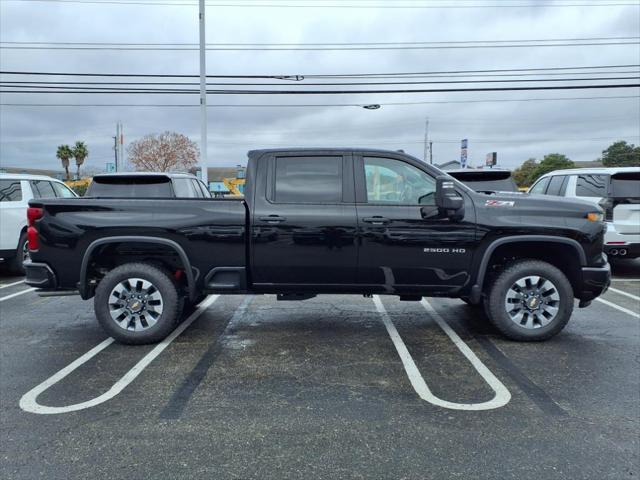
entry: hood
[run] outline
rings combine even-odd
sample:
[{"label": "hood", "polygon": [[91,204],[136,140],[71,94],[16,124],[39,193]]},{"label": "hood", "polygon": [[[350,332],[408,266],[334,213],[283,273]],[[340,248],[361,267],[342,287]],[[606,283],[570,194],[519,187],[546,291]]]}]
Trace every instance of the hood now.
[{"label": "hood", "polygon": [[599,206],[585,200],[579,199],[518,192],[495,192],[494,194],[488,195],[476,195],[477,203],[481,208],[494,209],[499,209],[501,214],[506,214],[508,210],[518,215],[527,215],[557,217],[584,217],[587,213],[594,212],[598,212],[603,213],[603,209]]}]

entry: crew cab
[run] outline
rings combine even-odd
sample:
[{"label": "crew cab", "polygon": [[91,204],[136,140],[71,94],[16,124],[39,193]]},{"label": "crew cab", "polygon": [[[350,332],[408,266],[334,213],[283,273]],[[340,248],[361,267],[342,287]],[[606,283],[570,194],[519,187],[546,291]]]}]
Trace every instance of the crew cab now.
[{"label": "crew cab", "polygon": [[582,201],[560,200],[539,196],[477,193],[436,168],[402,152],[350,149],[288,149],[249,151],[245,199],[86,198],[31,201],[28,213],[31,260],[25,264],[28,284],[44,292],[77,293],[84,299],[93,298],[96,316],[101,326],[120,343],[157,343],[172,331],[186,302],[195,303],[205,294],[276,294],[279,300],[301,300],[320,294],[398,295],[401,300],[416,301],[425,296],[461,298],[474,305],[483,304],[491,322],[507,337],[517,340],[544,340],[558,333],[568,323],[576,298],[582,308],[609,287],[610,268],[603,250],[604,225],[602,208]]}]

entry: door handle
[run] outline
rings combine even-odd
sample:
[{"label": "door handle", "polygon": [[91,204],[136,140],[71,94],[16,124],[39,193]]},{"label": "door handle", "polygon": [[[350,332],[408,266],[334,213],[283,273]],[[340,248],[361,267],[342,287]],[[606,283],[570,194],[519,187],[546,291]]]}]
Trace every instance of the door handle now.
[{"label": "door handle", "polygon": [[259,217],[260,221],[274,224],[279,223],[286,221],[286,218],[281,216],[275,215],[271,215],[267,216],[263,216]]},{"label": "door handle", "polygon": [[375,216],[371,217],[366,217],[362,218],[362,222],[370,223],[374,225],[383,225],[390,222],[390,219],[380,216]]}]

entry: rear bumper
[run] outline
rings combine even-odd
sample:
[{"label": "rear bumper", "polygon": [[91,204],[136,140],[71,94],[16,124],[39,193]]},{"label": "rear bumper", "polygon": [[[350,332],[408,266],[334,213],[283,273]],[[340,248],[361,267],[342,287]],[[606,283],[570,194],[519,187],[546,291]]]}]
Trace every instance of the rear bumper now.
[{"label": "rear bumper", "polygon": [[609,287],[611,280],[611,269],[609,263],[607,263],[603,266],[599,267],[582,267],[582,288],[576,297],[583,301],[590,301],[604,293]]},{"label": "rear bumper", "polygon": [[33,287],[41,289],[55,289],[57,286],[57,280],[55,274],[47,264],[29,261],[23,263],[25,271],[25,283]]}]

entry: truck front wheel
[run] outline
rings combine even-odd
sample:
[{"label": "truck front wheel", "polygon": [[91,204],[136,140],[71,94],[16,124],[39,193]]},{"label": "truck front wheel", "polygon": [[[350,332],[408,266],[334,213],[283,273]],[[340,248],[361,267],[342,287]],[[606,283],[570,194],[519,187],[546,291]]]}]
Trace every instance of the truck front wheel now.
[{"label": "truck front wheel", "polygon": [[175,328],[181,310],[179,292],[170,274],[155,266],[143,263],[128,263],[120,266],[110,271],[98,284],[94,299],[94,310],[99,323],[106,332],[120,343],[129,344],[144,344],[160,342]]},{"label": "truck front wheel", "polygon": [[503,270],[490,286],[485,302],[485,308],[488,318],[497,329],[508,338],[519,341],[541,341],[551,338],[562,330],[569,320],[572,313],[574,300],[572,287],[564,273],[551,264],[536,260],[522,260],[514,263]]}]

